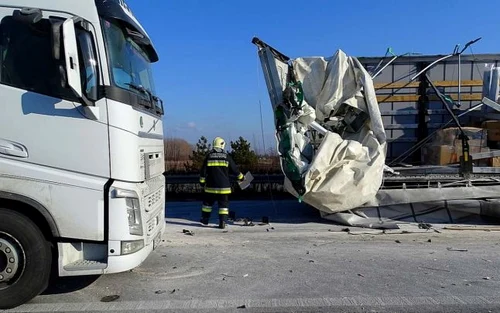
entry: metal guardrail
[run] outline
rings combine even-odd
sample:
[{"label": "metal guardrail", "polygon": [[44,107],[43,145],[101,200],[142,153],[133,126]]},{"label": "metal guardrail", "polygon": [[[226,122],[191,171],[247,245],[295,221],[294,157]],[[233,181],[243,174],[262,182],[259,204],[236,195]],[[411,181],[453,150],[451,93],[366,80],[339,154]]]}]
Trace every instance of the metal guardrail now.
[{"label": "metal guardrail", "polygon": [[[166,183],[171,185],[190,184],[197,184],[199,181],[199,175],[170,175],[166,174]],[[284,180],[284,175],[280,174],[273,174],[267,175],[253,175],[254,177],[253,184],[277,183],[282,184]]]}]

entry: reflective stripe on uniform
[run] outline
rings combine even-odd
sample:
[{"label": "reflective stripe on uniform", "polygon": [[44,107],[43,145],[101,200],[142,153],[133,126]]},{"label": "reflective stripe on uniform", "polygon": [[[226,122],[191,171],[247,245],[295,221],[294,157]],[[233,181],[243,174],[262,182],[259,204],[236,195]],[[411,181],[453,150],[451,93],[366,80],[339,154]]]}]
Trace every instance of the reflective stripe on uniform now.
[{"label": "reflective stripe on uniform", "polygon": [[211,213],[212,209],[212,207],[207,206],[203,206],[202,208],[202,212],[204,212]]},{"label": "reflective stripe on uniform", "polygon": [[237,178],[238,180],[242,180],[244,177],[245,176],[241,173],[240,173]]},{"label": "reflective stripe on uniform", "polygon": [[201,183],[205,183],[206,181],[204,177],[200,177],[199,182]]},{"label": "reflective stripe on uniform", "polygon": [[228,161],[218,160],[211,160],[207,161],[207,166],[212,167],[228,167],[229,164]]},{"label": "reflective stripe on uniform", "polygon": [[219,211],[219,215],[228,215],[229,213],[229,209],[227,208],[220,208]]},{"label": "reflective stripe on uniform", "polygon": [[226,188],[215,188],[205,187],[204,191],[207,193],[218,194],[229,194],[231,193],[231,189],[230,187]]}]

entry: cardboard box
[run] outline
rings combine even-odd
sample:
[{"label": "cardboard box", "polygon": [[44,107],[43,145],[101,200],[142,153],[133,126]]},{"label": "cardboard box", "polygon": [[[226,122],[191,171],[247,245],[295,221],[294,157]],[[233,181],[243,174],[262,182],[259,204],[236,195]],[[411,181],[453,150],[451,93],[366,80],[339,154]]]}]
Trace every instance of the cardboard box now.
[{"label": "cardboard box", "polygon": [[487,130],[488,138],[489,141],[500,141],[500,121],[496,120],[491,120],[483,122],[482,127],[486,129]]},{"label": "cardboard box", "polygon": [[[461,139],[459,139],[460,129],[456,127],[439,130],[437,133],[433,145],[456,145],[457,143],[461,144]],[[487,130],[482,128],[468,127],[462,127],[469,140],[469,146],[487,147],[488,134]]]},{"label": "cardboard box", "polygon": [[[484,152],[488,152],[491,150],[487,147],[483,147],[479,146],[469,145],[469,148],[470,154]],[[454,146],[454,151],[458,158],[463,154],[462,151],[462,147],[461,143],[456,143]]]},{"label": "cardboard box", "polygon": [[[450,164],[459,163],[462,155],[462,149],[461,144],[456,146],[448,145],[430,145],[426,146],[422,149],[423,153],[424,163],[430,165],[446,165]],[[491,150],[487,147],[470,146],[469,148],[471,154],[474,153],[487,152]]]},{"label": "cardboard box", "polygon": [[444,165],[451,164],[456,162],[456,156],[454,147],[449,145],[430,145],[426,146],[422,149],[423,151],[424,163],[431,165]]},{"label": "cardboard box", "polygon": [[493,167],[500,167],[500,157],[495,157],[490,159],[490,166]]}]

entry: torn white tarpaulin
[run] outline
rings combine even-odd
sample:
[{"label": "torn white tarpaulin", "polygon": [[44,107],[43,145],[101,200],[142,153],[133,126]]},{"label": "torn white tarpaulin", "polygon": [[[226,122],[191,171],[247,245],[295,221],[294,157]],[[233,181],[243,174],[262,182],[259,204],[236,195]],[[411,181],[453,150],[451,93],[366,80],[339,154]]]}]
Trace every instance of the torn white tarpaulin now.
[{"label": "torn white tarpaulin", "polygon": [[[299,58],[292,61],[293,71],[282,62],[274,60],[275,81],[273,86],[281,85],[284,97],[272,103],[276,119],[278,150],[282,157],[282,167],[285,174],[285,186],[288,191],[318,209],[326,213],[341,212],[358,207],[374,198],[382,183],[386,149],[386,137],[371,77],[356,58],[348,56],[340,50],[330,59],[319,57]],[[324,134],[311,135],[311,125],[314,121],[325,129]]]},{"label": "torn white tarpaulin", "polygon": [[[259,54],[275,117],[276,135],[286,190],[321,211],[321,215],[325,218],[349,225],[376,228],[394,228],[396,221],[416,221],[423,217],[427,220],[443,222],[470,217],[478,214],[496,217],[500,215],[500,203],[495,200],[500,191],[500,180],[480,177],[479,181],[464,180],[458,174],[457,168],[420,166],[393,170],[385,166],[386,136],[371,77],[356,58],[348,56],[340,50],[331,58],[317,57],[299,58],[292,60],[256,38],[253,42],[259,47]],[[481,208],[471,213],[462,209],[469,205]],[[385,188],[381,189],[384,171],[391,172],[386,177]],[[442,183],[439,177],[449,175]]]}]

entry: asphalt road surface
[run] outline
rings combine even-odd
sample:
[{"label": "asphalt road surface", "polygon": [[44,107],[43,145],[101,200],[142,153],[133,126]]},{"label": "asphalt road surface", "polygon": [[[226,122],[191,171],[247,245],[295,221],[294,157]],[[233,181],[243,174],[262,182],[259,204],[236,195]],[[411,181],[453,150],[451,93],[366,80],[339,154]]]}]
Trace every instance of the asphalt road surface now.
[{"label": "asphalt road surface", "polygon": [[[500,232],[432,230],[414,234],[352,234],[342,231],[343,227],[318,219],[315,211],[293,202],[284,202],[272,204],[260,202],[233,203],[238,218],[253,215],[254,226],[244,226],[244,220],[229,226],[227,232],[213,227],[200,227],[196,221],[199,217],[198,204],[174,203],[168,205],[167,231],[162,245],[138,268],[126,273],[96,277],[61,279],[44,294],[11,312],[279,312],[500,312]],[[260,225],[260,216],[267,213],[271,221],[269,225]]]}]

